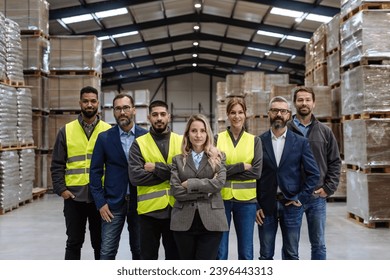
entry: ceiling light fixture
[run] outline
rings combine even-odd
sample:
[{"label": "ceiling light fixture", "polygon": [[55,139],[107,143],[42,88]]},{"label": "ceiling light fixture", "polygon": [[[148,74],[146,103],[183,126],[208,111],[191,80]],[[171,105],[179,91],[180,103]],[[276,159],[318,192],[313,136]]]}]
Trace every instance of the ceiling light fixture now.
[{"label": "ceiling light fixture", "polygon": [[199,44],[199,42],[195,41],[194,43],[193,41],[193,46],[198,46]]},{"label": "ceiling light fixture", "polygon": [[194,67],[197,67],[197,63],[192,63],[193,68]]},{"label": "ceiling light fixture", "polygon": [[192,54],[193,59],[194,58],[198,57],[198,54],[194,53],[195,54]]},{"label": "ceiling light fixture", "polygon": [[200,29],[200,25],[194,25],[193,28],[195,31],[199,31]]}]

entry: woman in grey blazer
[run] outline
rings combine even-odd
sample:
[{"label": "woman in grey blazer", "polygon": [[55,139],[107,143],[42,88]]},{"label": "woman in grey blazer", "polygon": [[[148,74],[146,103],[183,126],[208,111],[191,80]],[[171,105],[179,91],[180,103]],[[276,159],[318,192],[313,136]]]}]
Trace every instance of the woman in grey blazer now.
[{"label": "woman in grey blazer", "polygon": [[215,260],[217,256],[219,246],[223,231],[227,231],[228,227],[223,202],[220,191],[225,183],[226,178],[225,157],[224,153],[220,152],[213,144],[214,140],[208,120],[204,115],[198,114],[190,117],[183,136],[182,149],[182,154],[178,155],[173,158],[170,182],[172,193],[176,200],[171,215],[171,226],[178,249],[180,258],[185,260],[194,259],[208,259]]}]

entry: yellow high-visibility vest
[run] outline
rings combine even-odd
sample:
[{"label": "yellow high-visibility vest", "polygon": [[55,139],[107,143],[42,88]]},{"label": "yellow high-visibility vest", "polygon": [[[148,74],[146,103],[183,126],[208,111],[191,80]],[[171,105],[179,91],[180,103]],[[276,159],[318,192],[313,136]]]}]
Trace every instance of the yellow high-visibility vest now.
[{"label": "yellow high-visibility vest", "polygon": [[[235,148],[227,130],[218,134],[217,147],[226,154],[226,165],[229,165],[241,162],[247,163],[251,164],[253,160],[254,156],[254,144],[255,136],[246,132],[244,132]],[[227,180],[224,186],[221,191],[222,198],[225,200],[229,200],[233,198],[240,201],[247,201],[256,198],[256,178],[251,180],[246,180],[242,181],[236,180]]]},{"label": "yellow high-visibility vest", "polygon": [[[169,179],[157,185],[151,186],[137,186],[137,195],[138,199],[137,210],[138,214],[143,214],[163,209],[169,205],[173,206],[175,201],[174,197],[170,193],[170,184]],[[136,139],[145,162],[163,162],[170,165],[174,156],[181,153],[182,136],[175,133],[171,132],[170,139],[168,157],[166,162],[150,133],[141,136]]]},{"label": "yellow high-visibility vest", "polygon": [[90,139],[88,139],[82,127],[77,119],[65,125],[65,130],[67,149],[67,158],[65,174],[65,183],[67,187],[78,186],[86,186],[89,182],[89,172],[92,153],[99,133],[105,131],[112,127],[109,124],[100,120],[94,129]]}]

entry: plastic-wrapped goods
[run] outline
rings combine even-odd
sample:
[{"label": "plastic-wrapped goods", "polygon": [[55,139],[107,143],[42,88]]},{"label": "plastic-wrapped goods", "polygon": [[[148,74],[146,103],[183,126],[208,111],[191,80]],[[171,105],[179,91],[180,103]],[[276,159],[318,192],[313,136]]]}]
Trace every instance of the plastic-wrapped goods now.
[{"label": "plastic-wrapped goods", "polygon": [[6,38],[6,70],[7,76],[10,81],[20,82],[24,83],[23,64],[23,55],[19,25],[14,21],[10,19],[6,18],[5,20]]},{"label": "plastic-wrapped goods", "polygon": [[365,223],[385,221],[390,221],[390,173],[364,173],[353,170],[347,170],[347,211],[363,219]]},{"label": "plastic-wrapped goods", "polygon": [[20,173],[20,183],[19,200],[22,202],[32,199],[32,191],[34,182],[35,172],[35,151],[31,147],[26,149],[22,149],[18,151],[19,155]]},{"label": "plastic-wrapped goods", "polygon": [[226,96],[244,96],[243,85],[243,75],[239,74],[229,74],[227,75],[226,76]]},{"label": "plastic-wrapped goods", "polygon": [[342,102],[342,114],[345,115],[357,114],[375,112],[390,112],[390,65],[368,65],[364,66],[359,66],[343,73],[342,76],[341,90]]},{"label": "plastic-wrapped goods", "polygon": [[19,158],[17,150],[7,150],[5,151],[0,151],[0,208],[3,212],[11,210],[18,207],[19,203],[19,192],[20,190],[19,185],[20,181],[19,168]]},{"label": "plastic-wrapped goods", "polygon": [[26,84],[30,89],[32,96],[32,109],[36,110],[49,111],[49,100],[47,91],[48,87],[48,78],[47,76],[39,75],[24,75],[25,82]]},{"label": "plastic-wrapped goods", "polygon": [[17,146],[18,141],[17,136],[17,132],[15,128],[17,127],[17,107],[16,88],[5,85],[0,84],[0,105],[1,103],[0,110],[0,147],[6,147]]},{"label": "plastic-wrapped goods", "polygon": [[326,25],[326,50],[328,53],[333,50],[339,49],[340,47],[340,14],[336,14]]},{"label": "plastic-wrapped goods", "polygon": [[48,35],[49,33],[49,3],[45,0],[0,0],[0,11],[2,11],[5,16],[13,20],[19,24],[21,30],[39,30]]},{"label": "plastic-wrapped goods", "polygon": [[56,71],[67,70],[74,71],[94,71],[98,73],[102,73],[102,42],[95,36],[84,35],[70,36],[50,36],[50,71]]},{"label": "plastic-wrapped goods", "polygon": [[30,88],[17,88],[17,95],[16,93],[17,101],[17,128],[16,126],[18,141],[22,144],[33,144],[34,142],[33,138],[32,125],[32,96]]},{"label": "plastic-wrapped goods", "polygon": [[316,86],[323,86],[328,84],[327,81],[327,65],[325,64],[319,64],[321,65],[317,65],[313,72],[313,85]]},{"label": "plastic-wrapped goods", "polygon": [[246,128],[248,132],[252,134],[257,136],[261,134],[270,128],[270,123],[268,117],[264,116],[259,116],[261,117],[251,117],[246,119]]},{"label": "plastic-wrapped goods", "polygon": [[267,91],[271,91],[272,86],[275,85],[284,84],[288,84],[289,82],[289,75],[287,74],[266,74],[265,77],[265,90]]},{"label": "plastic-wrapped goods", "polygon": [[[312,72],[310,71],[314,70],[314,49],[313,36],[306,45],[305,48],[305,64],[306,68],[305,70],[306,74]],[[287,82],[288,84],[288,81]]]},{"label": "plastic-wrapped goods", "polygon": [[218,122],[219,121],[223,121],[227,120],[226,108],[227,106],[227,101],[225,102],[217,102],[216,114]]},{"label": "plastic-wrapped goods", "polygon": [[44,73],[49,74],[49,60],[50,56],[49,51],[50,41],[46,38],[41,36],[29,35],[21,35],[22,42],[23,58],[23,65],[25,71],[40,71]]},{"label": "plastic-wrapped goods", "polygon": [[143,106],[148,106],[150,102],[150,91],[147,89],[141,89],[139,90],[135,90],[134,93],[133,97],[134,99],[134,105]]},{"label": "plastic-wrapped goods", "polygon": [[244,93],[251,93],[263,91],[265,87],[264,82],[265,73],[260,71],[248,71],[244,73],[243,79],[244,89]]},{"label": "plastic-wrapped goods", "polygon": [[319,118],[328,118],[332,117],[332,104],[331,87],[327,86],[314,86],[312,88],[315,94],[315,101],[316,105],[314,111],[315,116]]},{"label": "plastic-wrapped goods", "polygon": [[219,101],[224,101],[226,96],[226,82],[217,82],[216,96],[216,100]]},{"label": "plastic-wrapped goods", "polygon": [[327,56],[327,85],[334,85],[338,83],[340,83],[340,50],[337,50]]},{"label": "plastic-wrapped goods", "polygon": [[390,118],[374,118],[370,119],[358,119],[345,121],[343,125],[344,143],[344,159],[346,164],[350,164],[362,168],[386,166],[390,166]]},{"label": "plastic-wrapped goods", "polygon": [[0,81],[5,81],[7,77],[6,76],[6,36],[5,21],[5,17],[0,11]]},{"label": "plastic-wrapped goods", "polygon": [[49,96],[49,106],[50,110],[80,110],[79,106],[78,101],[80,97],[79,95],[80,89],[86,86],[91,86],[96,88],[100,93],[101,84],[101,80],[99,77],[92,75],[50,75],[48,78],[48,85],[47,92]]},{"label": "plastic-wrapped goods", "polygon": [[361,6],[364,5],[368,5],[373,9],[386,8],[387,10],[390,6],[390,0],[379,1],[377,0],[341,0],[340,6],[341,6],[340,10],[340,14],[342,18],[346,16],[353,11],[357,9]]},{"label": "plastic-wrapped goods", "polygon": [[373,59],[390,59],[390,36],[386,36],[390,23],[390,10],[363,10],[356,14],[341,25],[340,33],[341,43],[341,65],[342,67],[358,61],[364,58]]}]

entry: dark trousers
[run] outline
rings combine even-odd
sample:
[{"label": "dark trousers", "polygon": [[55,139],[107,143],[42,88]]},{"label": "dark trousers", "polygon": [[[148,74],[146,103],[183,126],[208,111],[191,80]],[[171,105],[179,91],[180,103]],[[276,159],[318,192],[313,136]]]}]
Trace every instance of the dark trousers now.
[{"label": "dark trousers", "polygon": [[218,251],[222,237],[223,232],[209,231],[205,228],[203,224],[199,215],[198,211],[196,211],[192,225],[188,231],[173,231],[174,238],[176,242],[179,254],[181,260],[213,260],[217,259]]},{"label": "dark trousers", "polygon": [[131,194],[126,196],[127,208],[127,226],[129,234],[129,243],[132,256],[133,261],[134,260],[140,260],[141,258],[140,239],[140,232],[139,217],[137,211],[137,197],[136,188],[135,191],[131,192]]},{"label": "dark trousers", "polygon": [[66,199],[64,202],[64,209],[63,211],[65,219],[67,239],[66,243],[65,260],[81,260],[81,249],[85,240],[86,225],[88,220],[92,248],[94,249],[94,258],[99,261],[100,257],[101,237],[101,217],[94,203],[78,202],[71,199]]},{"label": "dark trousers", "polygon": [[160,243],[160,239],[162,236],[162,242],[164,247],[166,260],[175,260],[179,259],[177,250],[172,231],[170,229],[170,219],[158,219],[143,215],[139,215],[140,229],[140,234],[141,256],[141,260],[157,260]]}]

